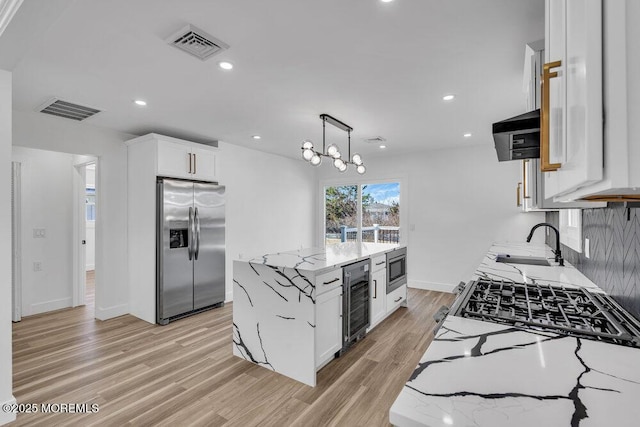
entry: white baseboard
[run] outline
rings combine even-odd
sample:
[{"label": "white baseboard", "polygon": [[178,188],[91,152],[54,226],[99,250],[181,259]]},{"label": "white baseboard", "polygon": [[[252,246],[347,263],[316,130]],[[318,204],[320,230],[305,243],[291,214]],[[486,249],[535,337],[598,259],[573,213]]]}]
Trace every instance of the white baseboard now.
[{"label": "white baseboard", "polygon": [[233,300],[233,292],[231,291],[227,291],[225,295],[225,303],[228,302],[232,302]]},{"label": "white baseboard", "polygon": [[69,298],[64,298],[55,300],[47,301],[30,305],[30,311],[28,315],[34,315],[47,312],[71,307],[72,305],[72,297],[67,297]]},{"label": "white baseboard", "polygon": [[443,292],[453,293],[453,289],[458,285],[456,284],[447,284],[434,282],[414,280],[408,280],[408,287],[413,288]]},{"label": "white baseboard", "polygon": [[87,264],[85,268],[85,271],[90,271],[95,270],[95,264]]},{"label": "white baseboard", "polygon": [[106,320],[124,315],[129,313],[129,309],[128,304],[123,304],[110,307],[96,307],[95,312],[95,318],[99,320]]},{"label": "white baseboard", "polygon": [[[8,424],[16,419],[16,414],[12,412],[5,412],[1,410],[0,411],[0,425]],[[11,398],[1,403],[3,407],[6,404],[12,405],[17,403],[15,397],[11,396]]]}]

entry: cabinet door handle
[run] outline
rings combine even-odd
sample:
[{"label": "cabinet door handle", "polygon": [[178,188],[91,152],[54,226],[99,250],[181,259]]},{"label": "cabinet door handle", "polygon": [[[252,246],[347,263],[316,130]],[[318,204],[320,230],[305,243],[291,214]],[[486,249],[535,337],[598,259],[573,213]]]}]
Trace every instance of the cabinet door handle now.
[{"label": "cabinet door handle", "polygon": [[334,283],[340,280],[339,278],[335,278],[335,279],[325,282],[323,282],[323,285],[328,285],[332,283]]},{"label": "cabinet door handle", "polygon": [[374,294],[373,298],[376,299],[377,299],[377,279],[375,279],[373,280],[374,284]]},{"label": "cabinet door handle", "polygon": [[522,182],[518,182],[517,189],[516,189],[517,207],[521,207],[522,206],[521,197],[521,190]]},{"label": "cabinet door handle", "polygon": [[395,301],[394,299],[394,303],[396,303],[402,300],[402,296],[398,297]]},{"label": "cabinet door handle", "polygon": [[377,263],[374,265],[378,266],[383,264],[386,263],[386,260],[384,260],[382,261]]},{"label": "cabinet door handle", "polygon": [[193,174],[197,174],[197,158],[195,152],[193,155]]},{"label": "cabinet door handle", "polygon": [[527,164],[529,163],[529,159],[524,159],[523,162],[523,199],[528,199],[532,198],[527,194]]},{"label": "cabinet door handle", "polygon": [[188,153],[189,159],[189,169],[188,173],[191,174],[192,172],[192,154],[190,153]]},{"label": "cabinet door handle", "polygon": [[557,171],[562,165],[559,163],[550,163],[550,140],[549,135],[550,131],[549,127],[550,117],[550,79],[558,76],[557,72],[551,72],[551,69],[559,67],[562,65],[561,61],[555,61],[543,65],[542,82],[542,100],[540,138],[540,168],[542,172],[548,172]]}]

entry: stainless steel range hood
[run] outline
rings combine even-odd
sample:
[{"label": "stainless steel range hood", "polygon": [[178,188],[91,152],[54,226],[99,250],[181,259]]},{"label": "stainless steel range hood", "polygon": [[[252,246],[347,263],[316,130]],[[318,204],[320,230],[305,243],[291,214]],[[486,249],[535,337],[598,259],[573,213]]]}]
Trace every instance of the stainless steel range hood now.
[{"label": "stainless steel range hood", "polygon": [[540,158],[540,110],[535,110],[530,112],[501,121],[493,124],[493,133],[496,151],[499,161],[519,160],[529,158]]}]

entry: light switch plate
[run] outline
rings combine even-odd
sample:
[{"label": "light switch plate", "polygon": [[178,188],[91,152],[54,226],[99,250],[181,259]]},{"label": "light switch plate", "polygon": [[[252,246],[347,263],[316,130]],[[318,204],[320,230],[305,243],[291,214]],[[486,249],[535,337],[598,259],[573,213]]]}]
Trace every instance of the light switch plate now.
[{"label": "light switch plate", "polygon": [[590,248],[589,239],[587,238],[585,238],[584,243],[584,253],[586,258],[590,258]]}]

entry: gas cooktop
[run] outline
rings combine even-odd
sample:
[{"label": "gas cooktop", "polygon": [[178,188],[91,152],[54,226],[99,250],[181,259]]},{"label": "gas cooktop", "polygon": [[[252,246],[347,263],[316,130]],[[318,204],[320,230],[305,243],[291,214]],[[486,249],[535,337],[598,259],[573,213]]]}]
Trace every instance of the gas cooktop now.
[{"label": "gas cooktop", "polygon": [[552,332],[610,343],[640,348],[640,322],[622,308],[609,295],[589,292],[581,288],[571,288],[538,284],[530,284],[496,281],[477,280],[468,283],[452,308],[451,313],[456,316],[491,322],[527,329]]}]

